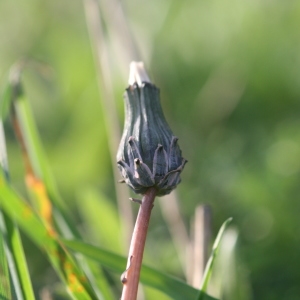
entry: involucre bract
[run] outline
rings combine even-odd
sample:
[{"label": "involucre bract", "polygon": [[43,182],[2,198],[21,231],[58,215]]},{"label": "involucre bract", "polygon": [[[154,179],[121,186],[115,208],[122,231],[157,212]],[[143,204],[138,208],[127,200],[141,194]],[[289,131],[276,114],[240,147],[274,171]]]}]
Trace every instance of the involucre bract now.
[{"label": "involucre bract", "polygon": [[181,156],[181,151],[177,143],[178,138],[174,136],[169,126],[166,121],[160,104],[159,89],[152,83],[143,80],[143,76],[141,81],[135,82],[127,88],[124,96],[125,104],[125,120],[124,129],[117,155],[117,161],[118,167],[125,181],[134,192],[139,194],[143,194],[151,187],[155,187],[157,191],[157,196],[162,196],[170,193],[181,182],[180,175],[187,161]]}]

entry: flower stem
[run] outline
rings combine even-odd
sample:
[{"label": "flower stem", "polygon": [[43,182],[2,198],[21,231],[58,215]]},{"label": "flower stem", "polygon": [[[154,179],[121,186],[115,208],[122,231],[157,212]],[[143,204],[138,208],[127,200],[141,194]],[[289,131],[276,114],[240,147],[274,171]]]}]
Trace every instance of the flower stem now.
[{"label": "flower stem", "polygon": [[147,190],[144,196],[141,204],[133,232],[129,252],[126,270],[122,276],[123,288],[121,300],[136,300],[141,267],[143,256],[144,249],[147,233],[150,217],[154,202],[156,194],[156,190],[153,186]]}]

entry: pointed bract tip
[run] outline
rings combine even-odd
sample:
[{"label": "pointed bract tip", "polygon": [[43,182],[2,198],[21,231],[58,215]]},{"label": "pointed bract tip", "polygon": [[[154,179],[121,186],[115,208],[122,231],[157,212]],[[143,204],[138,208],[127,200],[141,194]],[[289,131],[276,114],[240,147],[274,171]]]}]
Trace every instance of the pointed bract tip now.
[{"label": "pointed bract tip", "polygon": [[134,61],[130,63],[130,69],[128,82],[130,86],[135,85],[133,84],[137,83],[137,85],[141,87],[144,81],[145,82],[151,83],[150,79],[144,67],[144,63],[142,62],[136,62]]},{"label": "pointed bract tip", "polygon": [[134,162],[137,166],[141,164],[141,163],[140,159],[136,158],[135,157]]}]

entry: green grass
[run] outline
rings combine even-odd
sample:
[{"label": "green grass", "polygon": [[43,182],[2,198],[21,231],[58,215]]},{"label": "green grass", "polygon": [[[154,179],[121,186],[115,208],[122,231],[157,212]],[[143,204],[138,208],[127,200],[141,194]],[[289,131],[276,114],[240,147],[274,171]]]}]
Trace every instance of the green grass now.
[{"label": "green grass", "polygon": [[[42,148],[32,114],[28,104],[27,96],[22,90],[20,81],[11,81],[1,100],[1,118],[10,118],[14,126],[15,133],[22,150],[25,168],[25,181],[27,186],[29,197],[28,201],[23,199],[10,185],[8,180],[9,172],[6,159],[5,139],[3,129],[1,138],[3,142],[0,178],[0,201],[2,213],[2,224],[0,250],[0,261],[3,272],[1,276],[0,289],[4,299],[16,298],[29,300],[34,298],[31,282],[34,278],[30,279],[19,233],[15,223],[41,251],[47,258],[68,292],[73,299],[102,299],[107,300],[114,299],[114,294],[107,277],[98,267],[96,271],[95,264],[109,268],[120,275],[124,270],[126,263],[126,258],[103,249],[87,244],[73,224],[72,219],[65,211],[66,205],[59,195],[53,178]],[[164,293],[173,299],[179,300],[184,299],[196,299],[198,290],[180,280],[147,266],[142,267],[141,282]],[[214,300],[214,298],[202,293],[205,300]],[[21,78],[21,70],[17,70],[18,78]],[[102,218],[103,224],[97,226],[105,226],[106,220]],[[76,252],[81,254],[80,260]]]}]

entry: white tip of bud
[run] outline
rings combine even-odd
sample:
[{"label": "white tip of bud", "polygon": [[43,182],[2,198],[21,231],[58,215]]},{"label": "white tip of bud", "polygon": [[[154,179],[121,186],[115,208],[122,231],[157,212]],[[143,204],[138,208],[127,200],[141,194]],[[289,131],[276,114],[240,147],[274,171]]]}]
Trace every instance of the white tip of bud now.
[{"label": "white tip of bud", "polygon": [[129,85],[133,85],[136,83],[141,87],[143,82],[147,82],[151,83],[151,82],[147,73],[144,67],[144,66],[143,62],[134,62],[134,61],[130,63],[130,70],[129,77],[128,81]]}]

